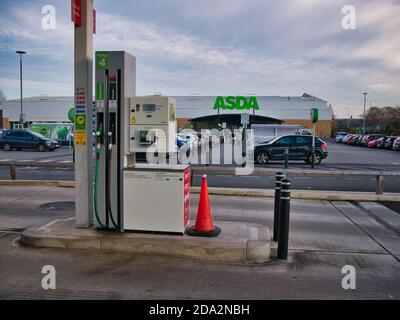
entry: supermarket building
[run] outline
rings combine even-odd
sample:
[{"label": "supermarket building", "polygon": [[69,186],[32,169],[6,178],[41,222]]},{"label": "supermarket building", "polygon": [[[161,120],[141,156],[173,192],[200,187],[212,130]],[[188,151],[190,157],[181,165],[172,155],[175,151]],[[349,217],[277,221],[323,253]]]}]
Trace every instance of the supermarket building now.
[{"label": "supermarket building", "polygon": [[[184,96],[174,96],[176,103],[176,115],[178,128],[190,127],[195,129],[214,128],[219,123],[225,127],[233,129],[240,126],[241,113],[250,113],[250,124],[293,124],[300,125],[306,129],[312,129],[312,123],[309,116],[311,108],[319,108],[319,120],[316,126],[316,135],[325,138],[331,136],[333,112],[331,106],[324,100],[309,94],[304,94],[300,96],[202,96],[198,95]],[[24,113],[28,122],[68,122],[68,110],[74,106],[73,97],[38,96],[23,99]],[[19,122],[20,103],[19,99],[3,101],[3,120],[0,119],[0,126],[3,122],[3,128],[11,128]]]}]

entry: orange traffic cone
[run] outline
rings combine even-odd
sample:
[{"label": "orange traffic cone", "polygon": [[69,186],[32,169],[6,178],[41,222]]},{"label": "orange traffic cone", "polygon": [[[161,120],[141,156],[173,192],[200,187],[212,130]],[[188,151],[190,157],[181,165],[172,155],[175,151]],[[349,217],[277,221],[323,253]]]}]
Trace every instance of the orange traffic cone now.
[{"label": "orange traffic cone", "polygon": [[192,236],[213,237],[217,236],[221,230],[219,227],[213,225],[210,209],[208,190],[207,179],[206,175],[203,175],[201,187],[198,207],[198,211],[196,219],[195,225],[188,229],[187,234]]}]

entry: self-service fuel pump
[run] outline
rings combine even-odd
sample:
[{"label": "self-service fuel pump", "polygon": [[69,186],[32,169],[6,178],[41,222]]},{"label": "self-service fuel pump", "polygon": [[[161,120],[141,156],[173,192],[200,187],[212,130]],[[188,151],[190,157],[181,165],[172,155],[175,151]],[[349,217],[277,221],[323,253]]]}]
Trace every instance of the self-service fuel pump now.
[{"label": "self-service fuel pump", "polygon": [[95,92],[96,104],[96,164],[94,197],[97,222],[100,227],[123,230],[123,190],[122,171],[124,166],[134,161],[133,155],[126,152],[129,145],[129,129],[123,124],[129,120],[129,98],[136,95],[136,58],[124,51],[109,51],[107,52],[96,52]]},{"label": "self-service fuel pump", "polygon": [[159,96],[143,97],[135,97],[135,76],[136,58],[123,51],[109,52],[96,52],[96,162],[94,190],[94,205],[97,227],[106,229],[165,232],[184,233],[189,222],[190,208],[190,167],[186,165],[176,165],[139,163],[135,161],[137,153],[145,153],[156,144],[158,152],[173,152],[176,148],[175,102],[173,98]]}]

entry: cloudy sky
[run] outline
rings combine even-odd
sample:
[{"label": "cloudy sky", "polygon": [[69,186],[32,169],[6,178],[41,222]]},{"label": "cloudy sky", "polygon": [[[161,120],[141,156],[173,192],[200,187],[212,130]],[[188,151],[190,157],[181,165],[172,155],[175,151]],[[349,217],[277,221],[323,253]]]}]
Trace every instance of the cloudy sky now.
[{"label": "cloudy sky", "polygon": [[[330,101],[337,116],[347,116],[349,106],[353,116],[362,114],[362,92],[368,91],[369,104],[381,106],[400,104],[400,0],[189,0],[94,0],[94,6],[97,12],[97,33],[94,37],[94,50],[126,50],[137,57],[137,94],[189,95],[193,93],[204,95],[230,95],[243,94],[295,96],[306,92]],[[46,95],[73,95],[73,24],[70,20],[70,0],[0,0],[0,88],[9,99],[19,97],[19,61],[15,51],[21,48],[29,53],[24,56],[24,96]],[[53,5],[56,10],[56,30],[46,30],[42,28],[42,8],[46,5]],[[346,4],[356,8],[356,30],[346,30],[342,28],[342,8]]]}]

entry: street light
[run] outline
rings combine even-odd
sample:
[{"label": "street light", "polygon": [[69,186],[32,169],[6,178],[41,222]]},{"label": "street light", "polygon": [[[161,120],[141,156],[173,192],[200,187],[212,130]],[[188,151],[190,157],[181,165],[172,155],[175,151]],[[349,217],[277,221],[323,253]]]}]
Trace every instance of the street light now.
[{"label": "street light", "polygon": [[369,93],[365,92],[363,93],[364,97],[364,108],[363,123],[363,135],[365,135],[365,131],[366,117],[366,95]]},{"label": "street light", "polygon": [[23,97],[22,80],[22,55],[26,53],[27,52],[23,51],[20,50],[15,52],[18,54],[19,54],[20,60],[20,114],[19,121],[22,128],[24,127],[24,123],[23,108],[23,100],[22,102]]}]

